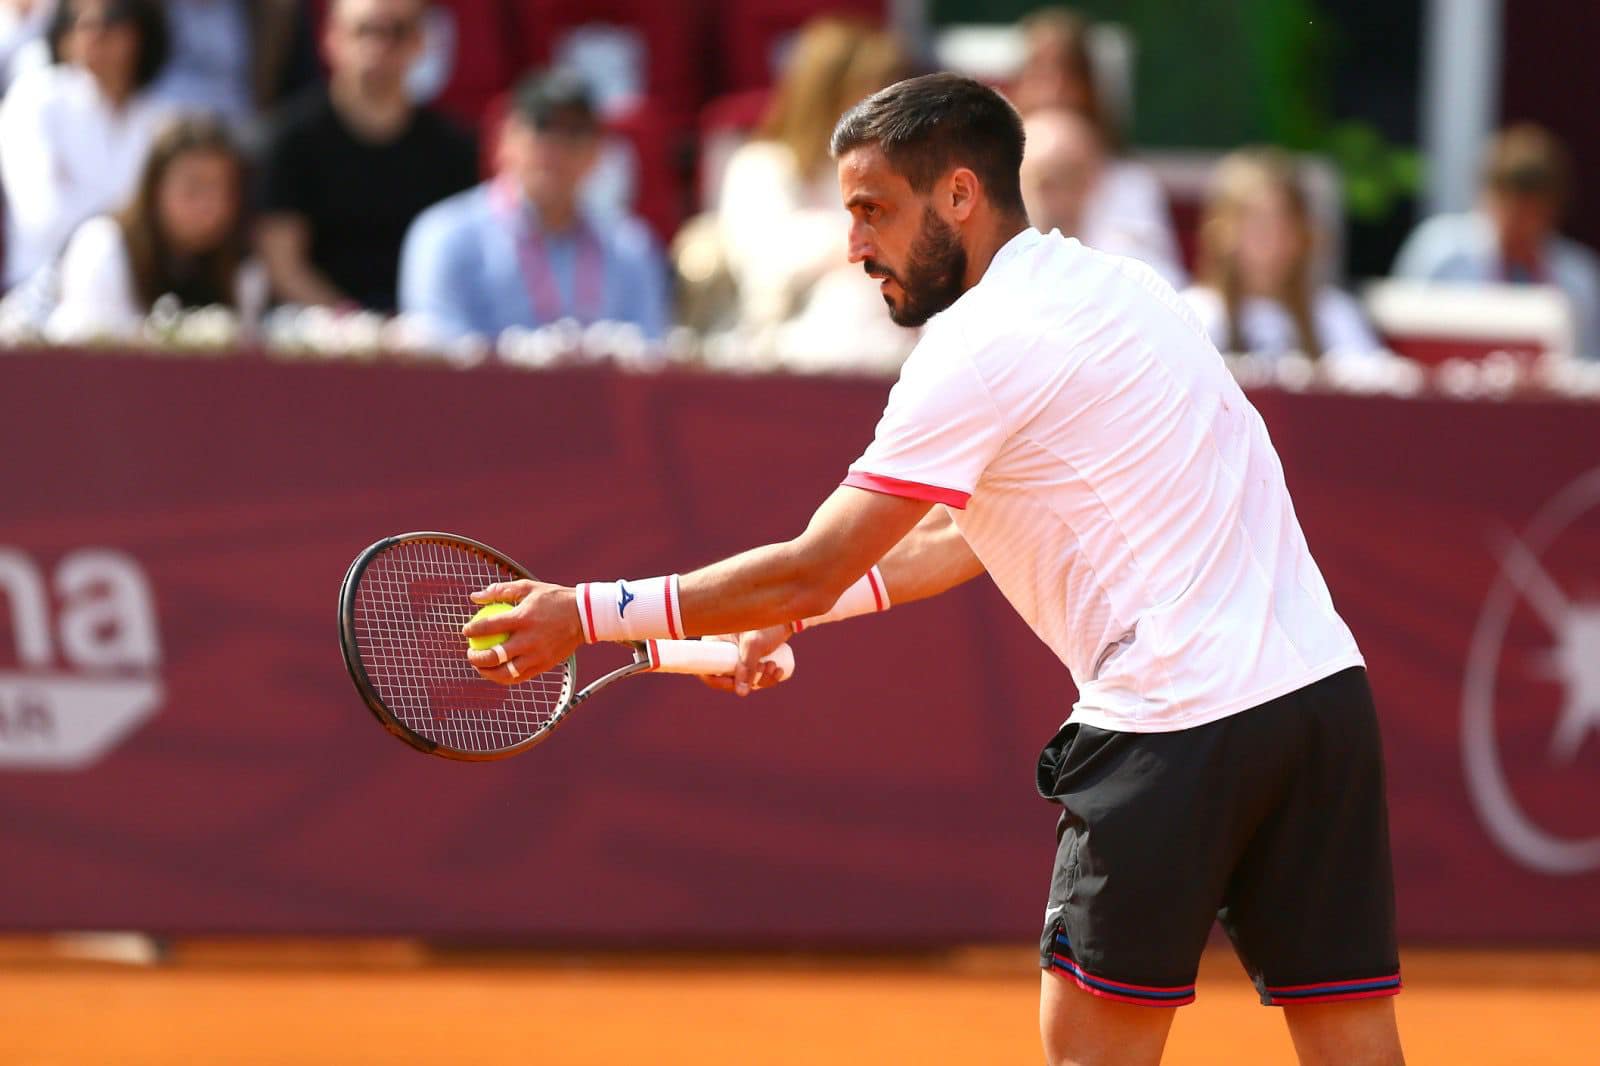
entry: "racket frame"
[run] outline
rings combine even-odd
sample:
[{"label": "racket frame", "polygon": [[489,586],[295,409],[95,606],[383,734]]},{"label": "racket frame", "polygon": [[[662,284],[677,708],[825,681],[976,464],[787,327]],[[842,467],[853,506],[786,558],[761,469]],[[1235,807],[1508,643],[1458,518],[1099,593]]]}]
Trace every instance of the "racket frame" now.
[{"label": "racket frame", "polygon": [[[635,662],[601,678],[581,692],[574,694],[576,683],[576,653],[565,661],[565,684],[561,700],[547,724],[530,737],[505,748],[488,751],[467,751],[442,745],[408,728],[386,707],[361,662],[355,628],[355,597],[361,578],[370,564],[387,550],[406,543],[434,543],[464,549],[512,572],[512,579],[536,580],[526,568],[484,543],[460,535],[435,531],[418,531],[385,537],[363,550],[350,565],[341,584],[338,604],[341,653],[352,681],[370,712],[375,716],[384,729],[417,750],[435,756],[469,762],[496,761],[525,751],[544,741],[578,704],[607,683],[641,670],[638,649]],[[650,669],[646,658],[641,669]]]}]

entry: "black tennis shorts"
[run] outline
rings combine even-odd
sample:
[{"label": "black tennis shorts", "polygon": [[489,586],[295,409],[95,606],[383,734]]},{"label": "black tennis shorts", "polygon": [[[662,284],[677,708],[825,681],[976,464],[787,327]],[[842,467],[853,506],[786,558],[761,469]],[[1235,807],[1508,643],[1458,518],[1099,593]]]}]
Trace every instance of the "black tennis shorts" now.
[{"label": "black tennis shorts", "polygon": [[1040,794],[1064,805],[1041,945],[1041,967],[1097,996],[1139,1005],[1176,1006],[1193,1001],[1198,962],[1213,921],[1219,919],[1267,1005],[1289,1005],[1394,995],[1400,987],[1381,742],[1366,672],[1353,667],[1257,707],[1205,725],[1167,733],[1116,732],[1070,722],[1046,745],[1037,764]]}]

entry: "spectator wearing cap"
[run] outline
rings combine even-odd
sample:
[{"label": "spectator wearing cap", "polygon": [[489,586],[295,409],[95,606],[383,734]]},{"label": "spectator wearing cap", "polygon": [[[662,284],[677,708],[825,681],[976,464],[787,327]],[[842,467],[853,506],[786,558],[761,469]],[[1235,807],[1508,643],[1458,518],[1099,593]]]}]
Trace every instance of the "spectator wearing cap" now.
[{"label": "spectator wearing cap", "polygon": [[0,181],[5,191],[5,287],[10,287],[53,262],[78,224],[90,217],[118,207],[130,197],[165,111],[146,91],[163,66],[167,53],[167,24],[158,0],[63,0],[46,32],[53,63],[27,71],[13,84],[0,105]]},{"label": "spectator wearing cap", "polygon": [[330,67],[329,83],[288,104],[269,136],[263,155],[257,243],[278,300],[298,305],[355,306],[389,312],[396,307],[396,266],[406,229],[423,209],[472,185],[477,179],[476,148],[471,138],[438,115],[413,105],[405,80],[422,47],[424,0],[333,0],[322,41]]},{"label": "spectator wearing cap", "polygon": [[1553,285],[1563,291],[1571,305],[1577,331],[1579,355],[1600,360],[1600,257],[1586,247],[1559,234],[1558,227],[1570,190],[1570,168],[1565,150],[1551,133],[1531,123],[1510,126],[1494,138],[1486,154],[1480,202],[1472,212],[1436,216],[1421,223],[1402,246],[1393,271],[1400,278],[1431,281]]},{"label": "spectator wearing cap", "polygon": [[496,174],[491,180],[432,207],[416,219],[407,236],[401,260],[400,305],[403,312],[419,316],[441,341],[472,335],[493,338],[509,327],[536,327],[564,319],[633,323],[652,339],[664,333],[669,320],[664,261],[645,224],[631,216],[590,211],[582,205],[581,188],[599,153],[600,131],[590,93],[576,76],[565,72],[531,75],[517,86],[499,138]]}]

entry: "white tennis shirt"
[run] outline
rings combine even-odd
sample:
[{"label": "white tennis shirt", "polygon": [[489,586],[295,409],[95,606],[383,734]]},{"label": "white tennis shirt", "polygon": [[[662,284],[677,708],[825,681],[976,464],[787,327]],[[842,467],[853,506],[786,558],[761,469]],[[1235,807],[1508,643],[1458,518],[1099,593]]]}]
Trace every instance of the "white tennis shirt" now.
[{"label": "white tennis shirt", "polygon": [[1112,730],[1160,733],[1205,724],[1293,691],[1363,660],[1310,554],[1263,421],[1232,378],[1192,311],[1171,287],[1144,264],[1028,229],[998,251],[980,282],[930,322],[892,390],[872,443],[850,470],[845,485],[944,504],[1002,593],[1069,670],[1080,693],[1071,720]]}]

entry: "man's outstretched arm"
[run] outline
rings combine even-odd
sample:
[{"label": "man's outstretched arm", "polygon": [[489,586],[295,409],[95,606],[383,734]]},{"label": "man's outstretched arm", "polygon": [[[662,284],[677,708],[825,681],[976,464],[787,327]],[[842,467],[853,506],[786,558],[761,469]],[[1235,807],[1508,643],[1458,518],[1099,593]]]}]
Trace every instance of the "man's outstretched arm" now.
[{"label": "man's outstretched arm", "polygon": [[878,562],[892,603],[902,604],[936,595],[985,573],[983,567],[945,508],[931,508],[921,521]]},{"label": "man's outstretched arm", "polygon": [[[888,562],[890,574],[899,573],[899,590],[891,583],[890,596],[906,600],[921,598],[981,571],[962,544],[965,562],[953,551],[955,530],[943,528],[948,516],[913,539],[899,560],[884,559],[926,517],[931,503],[841,486],[823,503],[799,538],[758,548],[683,576],[678,585],[683,632],[691,634],[753,631],[825,612],[850,584],[881,560]],[[488,678],[505,683],[539,674],[567,657],[584,640],[574,588],[521,581],[491,586],[473,597],[479,601],[517,601],[517,609],[495,618],[486,630],[480,622],[468,626],[465,633],[510,632],[503,648],[517,673],[499,665],[496,652],[469,652],[469,660]],[[923,571],[936,567],[960,578],[944,583]]]},{"label": "man's outstretched arm", "polygon": [[[935,595],[984,573],[984,568],[944,507],[934,507],[877,563],[890,604],[903,604]],[[753,689],[778,683],[776,668],[761,665],[763,658],[794,634],[788,623],[740,633],[733,636],[740,648],[740,663],[733,676],[702,678],[709,687],[744,695]]]}]

